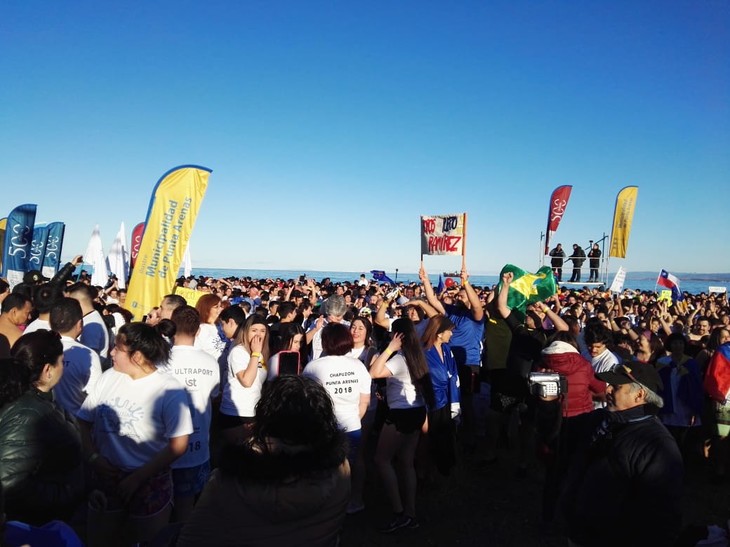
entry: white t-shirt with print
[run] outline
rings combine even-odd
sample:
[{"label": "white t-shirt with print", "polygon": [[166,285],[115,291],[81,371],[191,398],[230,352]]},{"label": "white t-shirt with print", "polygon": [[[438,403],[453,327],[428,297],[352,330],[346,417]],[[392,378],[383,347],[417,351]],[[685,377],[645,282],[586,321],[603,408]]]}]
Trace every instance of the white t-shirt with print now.
[{"label": "white t-shirt with print", "polygon": [[112,465],[126,472],[140,468],[151,460],[168,445],[170,439],[192,434],[193,429],[186,391],[177,379],[159,369],[147,376],[136,380],[112,368],[103,373],[84,401],[78,413],[79,419],[92,423],[92,434],[96,448]]},{"label": "white t-shirt with print", "polygon": [[244,387],[237,378],[236,374],[247,369],[251,358],[243,345],[239,344],[231,349],[228,356],[227,379],[224,385],[220,410],[224,414],[229,416],[254,417],[256,405],[260,399],[262,386],[267,376],[266,368],[259,367],[254,383],[249,387]]},{"label": "white t-shirt with print", "polygon": [[160,368],[177,379],[184,387],[188,394],[193,426],[193,432],[188,439],[188,449],[185,454],[171,464],[171,467],[177,469],[194,467],[202,464],[209,460],[210,426],[212,414],[212,399],[218,394],[220,381],[220,369],[217,361],[205,351],[192,346],[176,345],[171,350],[169,362]]},{"label": "white t-shirt with print", "polygon": [[310,362],[303,371],[303,375],[314,379],[325,388],[333,402],[335,415],[341,428],[347,432],[362,429],[359,414],[360,395],[370,395],[372,380],[366,368],[361,361],[355,358],[346,356],[325,356]]},{"label": "white t-shirt with print", "polygon": [[227,344],[221,339],[216,326],[205,323],[201,323],[199,331],[195,338],[194,347],[205,351],[217,360],[223,352]]}]

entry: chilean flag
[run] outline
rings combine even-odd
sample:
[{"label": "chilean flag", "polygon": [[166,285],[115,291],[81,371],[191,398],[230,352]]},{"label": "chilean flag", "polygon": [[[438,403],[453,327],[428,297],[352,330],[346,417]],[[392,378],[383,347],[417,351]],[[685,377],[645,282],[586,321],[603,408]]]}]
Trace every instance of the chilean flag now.
[{"label": "chilean flag", "polygon": [[730,393],[730,343],[725,343],[718,347],[712,356],[705,375],[704,386],[707,393],[713,400],[723,403]]},{"label": "chilean flag", "polygon": [[665,270],[662,269],[659,276],[657,280],[657,285],[664,287],[672,291],[672,299],[676,301],[678,300],[682,300],[682,295],[680,291],[680,280],[676,277]]}]

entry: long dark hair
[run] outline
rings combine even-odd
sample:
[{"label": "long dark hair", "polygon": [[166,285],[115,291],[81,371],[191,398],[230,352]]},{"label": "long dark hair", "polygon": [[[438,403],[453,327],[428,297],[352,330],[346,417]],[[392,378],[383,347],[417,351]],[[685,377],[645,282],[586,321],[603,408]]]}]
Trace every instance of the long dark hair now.
[{"label": "long dark hair", "polygon": [[433,393],[433,387],[431,381],[428,367],[422,345],[419,340],[412,321],[407,318],[399,318],[393,322],[391,329],[392,334],[403,334],[401,352],[406,362],[411,380],[416,389],[424,398],[428,405],[432,403],[434,398]]},{"label": "long dark hair", "polygon": [[366,348],[374,345],[373,343],[372,336],[373,326],[371,321],[367,317],[359,316],[354,318],[351,322],[351,329],[355,322],[359,322],[362,323],[366,330],[365,340],[364,344]]},{"label": "long dark hair", "polygon": [[324,388],[316,381],[304,376],[284,375],[264,384],[260,400],[256,406],[255,419],[252,436],[244,446],[228,446],[221,455],[220,468],[223,473],[239,478],[260,481],[279,480],[337,468],[344,462],[347,452],[347,440],[336,419],[332,401]]}]

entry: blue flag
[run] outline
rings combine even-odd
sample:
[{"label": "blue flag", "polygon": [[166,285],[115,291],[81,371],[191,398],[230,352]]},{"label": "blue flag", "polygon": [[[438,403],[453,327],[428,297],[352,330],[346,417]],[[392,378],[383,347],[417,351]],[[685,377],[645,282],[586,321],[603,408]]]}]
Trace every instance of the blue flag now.
[{"label": "blue flag", "polygon": [[385,282],[395,286],[395,282],[386,275],[384,271],[380,270],[371,270],[371,274],[373,275],[373,279],[380,282]]},{"label": "blue flag", "polygon": [[45,254],[45,249],[48,237],[48,227],[45,225],[35,225],[33,232],[33,238],[31,244],[30,253],[28,261],[28,270],[34,270],[41,271]]},{"label": "blue flag", "polygon": [[22,282],[25,273],[28,269],[28,262],[30,255],[37,204],[25,204],[17,207],[11,212],[7,219],[6,232],[3,253],[2,273],[12,287]]},{"label": "blue flag", "polygon": [[49,278],[53,278],[58,271],[64,238],[65,226],[64,222],[54,222],[47,225],[48,231],[48,238],[46,244],[44,256],[41,269],[42,275]]},{"label": "blue flag", "polygon": [[439,277],[437,289],[437,294],[441,295],[440,294],[444,291],[445,286],[441,274],[439,274]]}]

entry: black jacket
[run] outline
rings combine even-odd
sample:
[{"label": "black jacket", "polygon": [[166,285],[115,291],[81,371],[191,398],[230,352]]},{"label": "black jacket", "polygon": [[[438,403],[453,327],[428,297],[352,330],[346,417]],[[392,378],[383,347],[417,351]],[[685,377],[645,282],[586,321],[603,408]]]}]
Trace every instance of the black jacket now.
[{"label": "black jacket", "polygon": [[552,258],[551,259],[551,267],[562,267],[564,262],[565,254],[564,250],[560,249],[556,248],[552,249],[549,254]]},{"label": "black jacket", "polygon": [[54,519],[68,519],[80,501],[83,491],[82,453],[80,435],[75,420],[53,402],[51,393],[45,393],[32,388],[17,399],[0,410],[0,480],[6,500],[6,511],[9,518],[33,524],[42,524]]},{"label": "black jacket", "polygon": [[609,412],[603,409],[575,417],[574,428],[584,428],[585,434],[573,436],[583,439],[582,445],[570,449],[569,473],[563,493],[563,509],[568,526],[570,539],[581,545],[616,545],[617,540],[623,545],[672,545],[681,527],[681,506],[684,472],[681,454],[674,439],[656,416],[644,413],[646,406],[640,406],[621,412]]},{"label": "black jacket", "polygon": [[602,253],[600,249],[591,249],[588,254],[590,268],[600,268],[600,258]]},{"label": "black jacket", "polygon": [[573,250],[573,252],[569,258],[573,263],[574,267],[579,268],[582,266],[586,259],[586,254],[582,248],[578,248]]},{"label": "black jacket", "polygon": [[76,267],[73,263],[67,262],[54,276],[50,281],[50,284],[59,285],[62,287],[65,287],[66,283],[71,277]]}]

